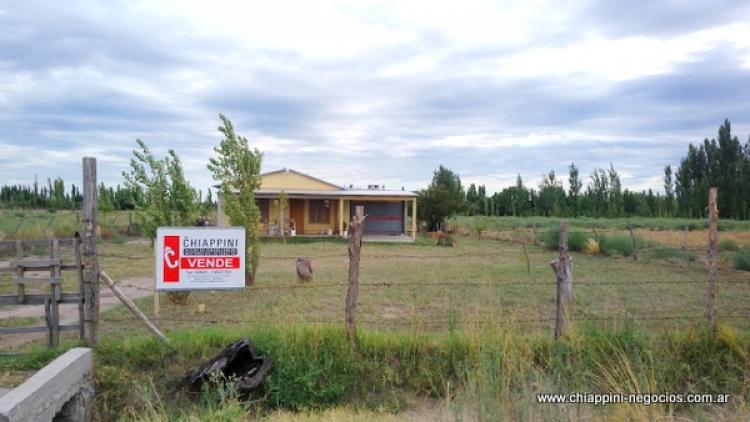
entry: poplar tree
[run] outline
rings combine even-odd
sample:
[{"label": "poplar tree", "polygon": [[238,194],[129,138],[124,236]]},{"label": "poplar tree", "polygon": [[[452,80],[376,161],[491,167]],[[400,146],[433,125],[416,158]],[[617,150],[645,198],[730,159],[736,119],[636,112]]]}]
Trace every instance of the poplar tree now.
[{"label": "poplar tree", "polygon": [[246,285],[253,285],[259,264],[260,246],[258,231],[260,220],[260,211],[255,199],[255,192],[260,188],[261,180],[259,175],[262,161],[262,154],[257,148],[251,149],[247,138],[237,135],[231,121],[222,114],[219,114],[222,124],[218,129],[224,137],[214,149],[217,155],[209,160],[208,168],[212,173],[214,178],[220,185],[220,190],[222,210],[228,217],[231,225],[244,227],[246,236]]}]

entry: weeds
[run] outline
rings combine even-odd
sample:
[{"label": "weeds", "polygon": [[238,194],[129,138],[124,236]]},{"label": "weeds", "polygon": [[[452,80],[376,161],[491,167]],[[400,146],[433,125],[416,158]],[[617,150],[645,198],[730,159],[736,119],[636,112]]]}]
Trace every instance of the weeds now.
[{"label": "weeds", "polygon": [[734,254],[732,260],[733,266],[736,270],[745,271],[750,271],[750,249],[744,249],[746,250],[739,251]]}]

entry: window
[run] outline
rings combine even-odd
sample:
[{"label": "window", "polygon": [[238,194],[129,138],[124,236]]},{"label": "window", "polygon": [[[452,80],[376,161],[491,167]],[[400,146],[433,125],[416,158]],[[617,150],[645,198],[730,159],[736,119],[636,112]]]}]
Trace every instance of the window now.
[{"label": "window", "polygon": [[310,223],[325,224],[330,222],[329,214],[330,208],[330,200],[309,200],[309,219]]},{"label": "window", "polygon": [[257,199],[256,204],[260,210],[261,215],[261,219],[260,219],[262,223],[268,223],[269,213],[269,199]]}]

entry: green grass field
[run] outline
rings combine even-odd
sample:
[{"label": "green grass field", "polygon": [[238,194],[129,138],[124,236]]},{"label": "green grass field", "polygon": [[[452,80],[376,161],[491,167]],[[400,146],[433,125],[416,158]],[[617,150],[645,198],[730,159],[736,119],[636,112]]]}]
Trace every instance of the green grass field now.
[{"label": "green grass field", "polygon": [[[413,244],[364,243],[358,320],[364,348],[354,356],[342,336],[348,263],[346,241],[294,239],[285,244],[275,239],[263,240],[257,284],[241,291],[192,293],[186,305],[170,304],[162,293],[160,317],[155,320],[176,345],[177,356],[157,345],[122,306],[102,314],[103,343],[96,350],[100,398],[97,407],[101,419],[189,420],[264,417],[273,420],[377,420],[403,417],[413,411],[429,420],[463,418],[548,420],[609,417],[636,420],[673,416],[733,420],[747,416],[747,387],[750,383],[750,273],[732,269],[734,249],[720,252],[718,317],[722,328],[718,340],[703,332],[707,273],[699,249],[703,232],[698,228],[690,232],[688,252],[679,250],[684,233],[679,231],[639,229],[645,248],[638,261],[622,256],[593,256],[573,251],[575,304],[566,338],[558,343],[551,341],[555,308],[554,274],[548,264],[557,254],[543,245],[527,244],[529,267],[522,246],[500,236],[456,235],[457,247],[436,247],[430,239],[421,237]],[[249,405],[230,396],[191,397],[180,391],[179,382],[185,371],[241,335],[248,335],[277,363],[264,398]],[[736,400],[729,407],[630,407],[588,408],[533,404],[535,392],[574,391],[610,391],[614,388],[688,392],[729,391]],[[153,275],[153,248],[144,239],[108,240],[99,243],[100,267],[116,280]],[[39,367],[56,355],[35,344],[25,347],[33,353],[24,357],[0,360],[0,367],[11,384],[19,374]],[[312,258],[315,279],[307,285],[297,282],[294,261],[299,255]],[[739,251],[747,250],[744,233],[735,227],[721,236],[736,235]],[[151,296],[135,301],[149,314],[153,315]],[[12,292],[9,280],[0,277],[0,291]],[[67,336],[66,345],[75,345],[75,338]],[[75,288],[73,281],[66,280],[65,288]],[[206,313],[198,313],[198,304],[205,305]]]}]

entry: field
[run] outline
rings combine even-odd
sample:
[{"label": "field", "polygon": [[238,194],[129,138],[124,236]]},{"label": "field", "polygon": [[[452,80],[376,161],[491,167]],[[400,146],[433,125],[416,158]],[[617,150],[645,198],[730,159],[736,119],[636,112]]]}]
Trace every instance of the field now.
[{"label": "field", "polygon": [[[174,305],[162,294],[160,316],[154,320],[171,338],[178,355],[158,345],[122,306],[103,313],[103,341],[97,350],[97,377],[103,392],[97,405],[100,416],[151,419],[225,417],[248,414],[277,420],[366,419],[413,417],[427,419],[459,417],[547,419],[612,416],[639,419],[675,415],[732,419],[747,414],[747,389],[750,384],[750,273],[732,269],[733,249],[720,252],[718,317],[721,327],[718,338],[704,332],[706,266],[703,262],[704,232],[698,221],[690,232],[641,225],[636,231],[640,252],[637,260],[619,255],[607,256],[573,252],[575,303],[567,336],[559,342],[552,341],[555,294],[554,275],[548,263],[557,255],[541,241],[555,222],[538,220],[536,237],[528,228],[527,220],[501,222],[480,235],[456,225],[456,247],[439,247],[423,236],[413,244],[364,243],[362,257],[359,321],[362,349],[354,355],[342,334],[348,262],[345,241],[296,239],[284,244],[274,238],[263,241],[257,284],[240,292],[192,293],[186,305]],[[192,398],[180,392],[179,381],[186,371],[240,335],[250,336],[276,363],[264,399],[245,406],[232,396]],[[539,405],[532,401],[536,392],[575,391],[614,391],[628,391],[729,392],[735,400],[725,407],[616,406],[597,408]],[[153,250],[147,240],[131,238],[100,243],[100,267],[116,280],[153,275]],[[0,358],[7,385],[54,356],[33,343],[21,349],[32,353],[18,358]],[[297,283],[293,260],[300,255],[312,258],[315,279],[309,284]],[[750,246],[740,223],[722,230],[721,239],[733,239],[740,249]],[[613,233],[628,224],[612,222],[596,227],[599,233]],[[136,302],[147,314],[153,314],[150,292]],[[592,229],[588,222],[571,221],[571,231]],[[11,292],[8,280],[0,278],[0,291]],[[198,304],[205,305],[206,313],[198,313]],[[527,259],[519,240],[526,241]]]}]

